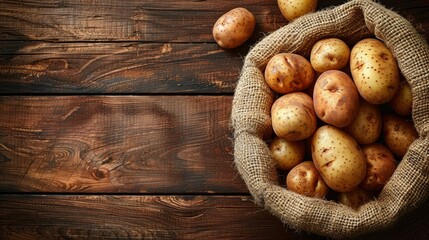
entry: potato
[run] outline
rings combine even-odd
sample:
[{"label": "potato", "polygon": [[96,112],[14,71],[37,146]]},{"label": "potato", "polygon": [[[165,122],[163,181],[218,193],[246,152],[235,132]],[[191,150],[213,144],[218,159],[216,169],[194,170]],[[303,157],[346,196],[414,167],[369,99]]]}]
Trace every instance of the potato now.
[{"label": "potato", "polygon": [[303,57],[299,55],[291,53],[280,53],[272,57],[267,64],[264,74],[266,83],[268,84],[271,89],[279,93],[284,94],[292,92],[301,91],[309,87],[314,81],[314,72],[309,61]]},{"label": "potato", "polygon": [[350,124],[355,118],[358,112],[359,104],[359,94],[351,78],[343,72],[338,70],[328,70],[330,71],[323,72],[316,81],[313,93],[314,108],[317,115],[323,122],[339,127],[344,127]]},{"label": "potato", "polygon": [[344,128],[350,135],[352,135],[359,144],[369,144],[373,143],[379,139],[381,133],[382,127],[382,115],[378,105],[374,105],[369,103],[362,99],[361,99],[359,104],[359,108],[356,117],[353,122],[349,125]]},{"label": "potato", "polygon": [[365,100],[373,104],[381,104],[389,102],[392,99],[399,87],[399,71],[397,63],[391,51],[379,40],[370,38],[359,41],[352,49],[351,52],[350,66],[353,79],[360,94]]},{"label": "potato", "polygon": [[212,34],[215,40],[220,47],[228,49],[234,48],[239,46],[249,39],[252,34],[254,30],[256,25],[256,21],[254,15],[246,9],[241,7],[230,10],[219,18],[215,23],[213,27]]},{"label": "potato", "polygon": [[324,72],[328,70],[340,70],[344,68],[348,64],[350,55],[350,50],[346,43],[340,39],[336,38],[329,38],[325,39],[322,39],[316,42],[311,49],[310,60],[312,66],[315,71],[320,73]]},{"label": "potato", "polygon": [[391,114],[387,114],[383,116],[383,128],[382,132],[386,146],[397,156],[401,158],[404,156],[412,142],[418,138],[418,134],[416,130],[412,121],[407,121],[403,118],[397,115]]},{"label": "potato", "polygon": [[392,152],[385,146],[381,144],[377,143],[373,143],[362,147],[362,151],[365,157],[367,168],[367,172],[365,177],[363,181],[361,182],[360,187],[366,190],[371,191],[377,191],[382,189],[385,184],[390,178],[393,174],[397,166],[396,161]]},{"label": "potato", "polygon": [[303,161],[305,154],[305,145],[304,141],[288,141],[282,138],[276,137],[272,141],[269,146],[269,148],[273,156],[273,158],[276,163],[277,167],[282,170],[289,170]]},{"label": "potato", "polygon": [[403,116],[407,116],[411,115],[412,107],[412,101],[413,103],[411,88],[407,81],[402,81],[397,92],[394,96],[389,103],[394,112],[399,115]]},{"label": "potato", "polygon": [[311,12],[315,11],[317,6],[317,0],[277,0],[278,6],[283,16],[289,21],[291,21],[301,16]]},{"label": "potato", "polygon": [[330,125],[324,125],[316,130],[312,138],[311,146],[312,158],[317,169],[328,186],[332,189],[338,192],[348,192],[353,190],[358,187],[361,182],[364,178],[366,173],[366,164],[365,159],[360,147],[351,135],[340,129]]},{"label": "potato", "polygon": [[293,168],[287,175],[286,179],[286,183],[288,190],[292,191],[305,196],[312,197],[324,198],[329,191],[329,187],[328,187],[311,161],[304,161]]},{"label": "potato", "polygon": [[304,93],[300,92],[294,92],[282,96],[274,102],[271,108],[272,127],[276,135],[290,141],[295,141],[302,140],[311,136],[316,129],[317,123],[317,118],[315,114],[311,97]]},{"label": "potato", "polygon": [[356,188],[356,189],[350,192],[340,193],[338,194],[338,198],[339,202],[356,210],[361,206],[368,202],[372,199],[374,198],[374,194],[371,192],[360,188]]}]

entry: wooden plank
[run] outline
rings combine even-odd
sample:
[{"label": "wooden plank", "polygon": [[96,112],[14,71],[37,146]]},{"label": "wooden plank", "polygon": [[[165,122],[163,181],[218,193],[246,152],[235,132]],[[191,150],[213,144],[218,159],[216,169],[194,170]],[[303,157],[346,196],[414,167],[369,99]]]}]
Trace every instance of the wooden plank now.
[{"label": "wooden plank", "polygon": [[0,195],[0,239],[28,239],[63,238],[120,239],[279,239],[319,239],[319,237],[305,233],[299,234],[284,228],[280,221],[266,211],[256,206],[249,196],[102,196],[69,196],[9,195]]},{"label": "wooden plank", "polygon": [[[204,1],[177,1],[173,0],[163,1],[150,0],[146,1],[129,1],[125,4],[121,1],[116,0],[100,1],[88,1],[73,0],[69,1],[1,1],[0,6],[0,40],[36,40],[59,41],[136,41],[179,42],[213,42],[211,31],[214,22],[224,13],[233,8],[241,6],[249,9],[255,15],[257,22],[257,28],[251,38],[252,42],[288,23],[278,9],[276,1],[253,0],[239,1],[218,0]],[[424,35],[428,39],[429,35],[427,31],[429,24],[427,17],[429,5],[426,0],[403,1],[399,0],[384,0],[379,1],[387,7],[391,8],[410,20]],[[319,1],[318,9],[343,4],[343,0],[330,0],[328,1]]]},{"label": "wooden plank", "polygon": [[254,13],[258,24],[252,39],[255,40],[285,24],[286,21],[278,9],[276,1],[250,0],[237,2],[225,0],[195,1],[188,0],[184,1],[169,0],[163,1],[150,0],[142,1],[137,0],[124,2],[119,0],[91,1],[71,0],[69,1],[1,1],[0,6],[0,39],[7,40],[36,40],[59,41],[131,41],[184,42],[214,42],[211,31],[214,23],[224,13],[235,7],[244,6]]},{"label": "wooden plank", "polygon": [[247,189],[233,164],[232,149],[228,124],[231,108],[232,97],[228,96],[31,96],[1,96],[0,101],[0,178],[0,192],[60,192],[125,193],[247,193]]},{"label": "wooden plank", "polygon": [[134,93],[222,93],[233,94],[243,62],[243,57],[249,49],[245,46],[232,51],[220,49],[215,43],[209,44],[151,43],[147,44],[131,43],[55,43],[23,41],[19,42],[3,42],[0,47],[0,93]]},{"label": "wooden plank", "polygon": [[[22,194],[18,195],[0,194],[0,239],[78,239],[82,238],[99,239],[296,239],[327,239],[307,232],[297,232],[284,226],[279,220],[266,211],[254,204],[250,196],[205,196],[197,195],[147,196],[111,195],[37,195]],[[414,239],[426,239],[429,233],[429,229],[420,226],[426,226],[429,222],[429,201],[419,209],[401,217],[396,224],[379,232],[368,234],[356,239],[389,239],[393,240]]]}]

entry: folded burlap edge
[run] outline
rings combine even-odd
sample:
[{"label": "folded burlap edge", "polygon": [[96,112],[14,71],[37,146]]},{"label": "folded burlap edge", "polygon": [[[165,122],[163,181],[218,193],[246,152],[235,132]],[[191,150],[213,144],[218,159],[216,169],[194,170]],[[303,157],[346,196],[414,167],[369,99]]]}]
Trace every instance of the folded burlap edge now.
[{"label": "folded burlap edge", "polygon": [[[368,0],[353,0],[337,7],[321,11],[301,17],[269,35],[253,46],[246,57],[233,99],[231,119],[231,126],[234,132],[234,159],[236,167],[246,184],[256,203],[268,210],[289,227],[335,238],[353,237],[383,229],[392,224],[403,215],[418,207],[428,199],[429,191],[429,139],[427,134],[429,129],[429,56],[429,50],[426,42],[409,22],[401,16],[379,4]],[[413,94],[413,111],[412,115],[419,137],[410,147],[397,169],[376,200],[366,204],[356,211],[337,203],[298,195],[279,186],[277,182],[277,172],[265,140],[265,134],[271,130],[270,108],[276,96],[264,82],[262,71],[270,58],[279,52],[293,52],[308,56],[311,46],[319,39],[329,37],[339,37],[351,44],[355,43],[361,38],[373,35],[386,43],[396,58],[402,74],[410,84]],[[329,24],[322,32],[320,22],[330,22],[336,24]]]}]

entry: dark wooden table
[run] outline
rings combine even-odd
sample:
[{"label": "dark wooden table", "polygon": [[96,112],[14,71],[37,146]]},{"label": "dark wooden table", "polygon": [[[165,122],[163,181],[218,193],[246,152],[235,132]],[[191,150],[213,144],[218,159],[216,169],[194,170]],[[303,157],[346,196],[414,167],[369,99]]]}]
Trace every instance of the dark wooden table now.
[{"label": "dark wooden table", "polygon": [[[254,0],[240,1],[218,0],[192,0],[88,1],[66,0],[16,1],[0,0],[0,239],[84,238],[229,239],[316,239],[320,237],[285,228],[280,221],[261,208],[255,205],[233,163],[231,137],[228,125],[233,95],[243,60],[251,44],[287,23],[280,13],[275,0]],[[215,20],[225,12],[237,6],[247,7],[257,18],[257,27],[251,39],[243,46],[233,50],[222,50],[212,39],[211,30]],[[429,40],[429,2],[425,0],[383,0],[382,3],[409,19],[425,38]],[[340,4],[345,1],[321,0],[318,9]]]}]

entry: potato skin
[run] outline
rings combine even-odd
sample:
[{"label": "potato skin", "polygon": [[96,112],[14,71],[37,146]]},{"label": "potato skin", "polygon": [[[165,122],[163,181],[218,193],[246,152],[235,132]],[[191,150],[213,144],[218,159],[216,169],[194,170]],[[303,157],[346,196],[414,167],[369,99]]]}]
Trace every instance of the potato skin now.
[{"label": "potato skin", "polygon": [[270,88],[278,93],[285,94],[293,92],[301,91],[309,87],[314,81],[314,72],[309,61],[303,57],[297,54],[289,53],[279,53],[272,57],[267,64],[264,74],[266,83],[268,84]]},{"label": "potato skin", "polygon": [[315,167],[313,162],[309,161],[304,161],[293,168],[288,174],[286,178],[286,183],[288,190],[298,193],[305,196],[311,197],[324,198],[328,192],[329,188],[324,181]]},{"label": "potato skin", "polygon": [[344,127],[350,124],[355,118],[358,112],[359,104],[359,94],[351,78],[344,72],[337,70],[330,70],[321,74],[316,81],[313,93],[314,108],[317,115],[324,122],[337,127]]},{"label": "potato skin", "polygon": [[270,142],[269,148],[272,154],[277,167],[282,170],[289,170],[300,163],[304,160],[305,152],[305,143],[302,141],[288,141],[282,138],[276,137]]},{"label": "potato skin", "polygon": [[316,9],[318,0],[277,0],[278,6],[283,16],[289,21],[291,21],[301,16],[310,12],[314,12]]},{"label": "potato skin", "polygon": [[369,144],[373,143],[378,140],[381,134],[382,126],[382,115],[378,105],[371,104],[362,99],[361,98],[359,105],[358,112],[355,118],[352,123],[345,127],[345,130],[351,135],[352,135],[359,144]]},{"label": "potato skin", "polygon": [[406,121],[404,118],[394,114],[385,114],[383,117],[383,128],[382,133],[386,146],[397,156],[401,158],[405,155],[409,147],[414,140],[418,138],[418,134],[415,128],[414,129],[414,124],[410,121]]},{"label": "potato skin", "polygon": [[295,141],[302,140],[311,136],[317,128],[317,118],[315,114],[311,97],[304,93],[300,92],[294,92],[282,96],[274,102],[271,108],[272,127],[276,135],[290,141]]},{"label": "potato skin", "polygon": [[394,96],[389,103],[394,112],[399,115],[403,116],[407,116],[411,115],[412,109],[412,105],[413,101],[412,97],[412,93],[410,85],[406,81],[402,81],[399,88],[397,92]]},{"label": "potato skin", "polygon": [[399,71],[397,62],[392,53],[380,40],[370,38],[359,41],[352,49],[351,52],[350,66],[353,79],[360,94],[365,100],[373,104],[381,104],[389,102],[392,99],[399,87]]},{"label": "potato skin", "polygon": [[322,39],[316,42],[311,49],[310,60],[312,66],[315,71],[320,73],[324,72],[328,70],[340,70],[344,68],[348,64],[350,56],[350,50],[346,43],[340,39],[336,38],[329,38],[325,39]]},{"label": "potato skin", "polygon": [[250,38],[255,28],[256,24],[256,20],[253,14],[246,9],[241,7],[230,10],[219,18],[215,23],[213,27],[212,32],[213,37],[220,47],[227,49],[235,48],[241,45]]},{"label": "potato skin", "polygon": [[361,206],[368,202],[372,199],[374,198],[374,194],[372,192],[362,189],[358,187],[354,190],[350,192],[340,193],[338,194],[338,198],[339,202],[356,210]]},{"label": "potato skin", "polygon": [[377,143],[372,144],[363,146],[362,151],[365,157],[365,160],[367,164],[367,172],[365,177],[363,181],[361,182],[360,187],[366,190],[371,191],[377,191],[382,189],[383,187],[393,174],[397,166],[395,158],[392,152],[385,146],[381,144]]},{"label": "potato skin", "polygon": [[324,125],[316,130],[312,138],[311,146],[312,158],[317,169],[329,187],[338,192],[348,192],[356,189],[364,178],[366,173],[366,164],[364,156],[358,143],[353,139],[351,135],[340,129],[330,125]]}]

